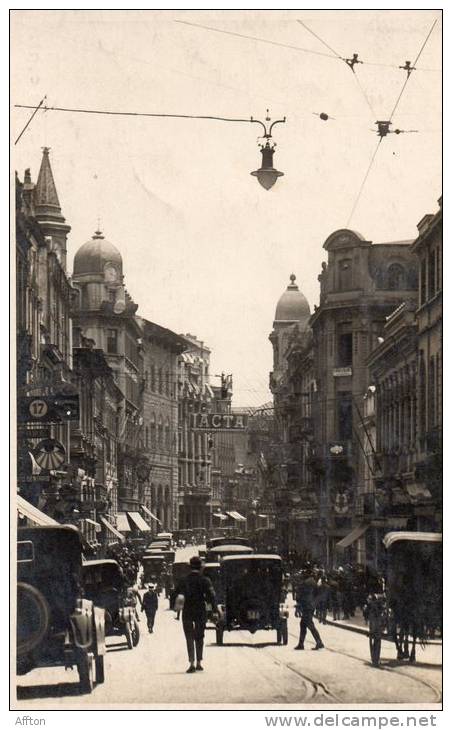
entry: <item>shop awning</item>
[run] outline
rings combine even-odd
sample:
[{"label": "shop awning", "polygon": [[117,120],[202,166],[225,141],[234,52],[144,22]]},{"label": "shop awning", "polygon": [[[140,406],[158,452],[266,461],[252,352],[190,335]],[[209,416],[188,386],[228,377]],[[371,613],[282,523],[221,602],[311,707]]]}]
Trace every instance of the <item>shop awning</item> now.
[{"label": "shop awning", "polygon": [[146,514],[154,520],[158,522],[160,524],[162,524],[160,520],[144,505],[141,505],[141,507]]},{"label": "shop awning", "polygon": [[369,526],[370,525],[366,523],[360,525],[356,527],[340,541],[336,543],[336,548],[339,550],[343,550],[348,547],[358,539],[365,533]]},{"label": "shop awning", "polygon": [[244,517],[239,513],[235,511],[226,511],[226,515],[227,515],[236,521],[242,522],[247,520],[246,519],[245,517]]},{"label": "shop awning", "polygon": [[228,516],[222,513],[218,512],[217,513],[213,513],[213,515],[212,516],[217,518],[221,520],[226,520]]},{"label": "shop awning", "polygon": [[128,517],[129,517],[138,529],[142,532],[150,532],[151,530],[150,526],[146,523],[142,516],[137,512],[127,512]]},{"label": "shop awning", "polygon": [[84,518],[84,522],[85,522],[92,525],[96,528],[96,531],[100,531],[101,527],[101,525],[97,522],[93,520],[88,518]]},{"label": "shop awning", "polygon": [[117,529],[121,532],[130,532],[131,528],[125,512],[120,512],[118,513],[117,514]]},{"label": "shop awning", "polygon": [[18,494],[17,497],[17,509],[19,514],[39,526],[54,525],[61,524],[41,511],[36,507],[31,504]]},{"label": "shop awning", "polygon": [[126,541],[125,540],[125,537],[105,518],[101,516],[100,519],[101,523],[116,537],[122,542]]}]

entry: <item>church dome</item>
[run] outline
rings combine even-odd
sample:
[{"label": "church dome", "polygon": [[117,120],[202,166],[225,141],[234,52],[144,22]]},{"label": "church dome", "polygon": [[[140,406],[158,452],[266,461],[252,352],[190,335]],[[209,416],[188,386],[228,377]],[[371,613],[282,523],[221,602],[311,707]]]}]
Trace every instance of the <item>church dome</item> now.
[{"label": "church dome", "polygon": [[85,274],[104,274],[106,264],[111,264],[118,269],[118,273],[122,275],[122,257],[119,251],[113,244],[106,240],[100,231],[96,231],[93,237],[79,248],[74,259],[73,276]]},{"label": "church dome", "polygon": [[296,277],[293,273],[290,277],[291,282],[277,303],[275,315],[275,322],[306,322],[310,316],[310,311],[309,304],[306,298],[299,289],[295,282]]}]

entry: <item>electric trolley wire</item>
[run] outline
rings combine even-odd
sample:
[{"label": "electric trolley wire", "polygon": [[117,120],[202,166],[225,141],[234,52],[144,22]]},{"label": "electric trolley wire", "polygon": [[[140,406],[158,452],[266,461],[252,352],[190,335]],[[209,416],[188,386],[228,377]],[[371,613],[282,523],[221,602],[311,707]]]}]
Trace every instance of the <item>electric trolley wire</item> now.
[{"label": "electric trolley wire", "polygon": [[[391,122],[395,113],[409,80],[411,73],[408,73],[404,83],[395,103],[389,118]],[[413,68],[415,68],[416,64],[420,57],[430,37],[437,22],[436,18],[429,31],[413,64]]]},{"label": "electric trolley wire", "polygon": [[45,95],[43,98],[36,107],[28,107],[30,108],[34,108],[34,110],[30,117],[17,138],[16,139],[14,143],[15,146],[19,141],[26,130],[29,126],[34,117],[39,110],[41,108],[47,97]]},{"label": "electric trolley wire", "polygon": [[364,177],[361,184],[346,225],[346,229],[349,226],[362,194],[364,187],[369,175],[378,151],[383,138],[381,136],[374,151]]},{"label": "electric trolley wire", "polygon": [[[258,120],[251,118],[228,118],[210,115],[197,115],[181,114],[159,113],[119,111],[92,109],[72,108],[50,106],[45,106],[42,111],[54,111],[74,113],[91,114],[114,116],[149,117],[154,118],[172,118],[195,119],[200,119],[230,122],[237,122],[258,123]],[[36,109],[33,105],[15,104],[15,108]]]},{"label": "electric trolley wire", "polygon": [[343,60],[339,53],[338,53],[319,36],[311,29],[301,20],[297,18],[297,22],[301,25],[320,42],[334,54],[338,59]]},{"label": "electric trolley wire", "polygon": [[220,29],[191,22],[179,20],[175,20],[174,22],[190,26],[237,37],[286,48],[310,54],[326,57],[334,58],[334,56],[321,52],[308,49],[293,45],[261,38],[226,30]]},{"label": "electric trolley wire", "polygon": [[[310,54],[320,56],[336,59],[345,60],[338,54],[312,31],[305,26],[308,30],[324,44],[334,55],[329,54],[293,45],[262,38],[257,36],[253,36],[236,32],[181,20],[174,20],[174,22],[201,29],[214,32],[263,43],[285,48]],[[360,63],[380,67],[399,69],[399,65],[364,61],[360,61]],[[435,72],[440,72],[440,69],[422,68],[417,70],[423,70]],[[300,24],[304,25],[303,21],[297,20]]]}]

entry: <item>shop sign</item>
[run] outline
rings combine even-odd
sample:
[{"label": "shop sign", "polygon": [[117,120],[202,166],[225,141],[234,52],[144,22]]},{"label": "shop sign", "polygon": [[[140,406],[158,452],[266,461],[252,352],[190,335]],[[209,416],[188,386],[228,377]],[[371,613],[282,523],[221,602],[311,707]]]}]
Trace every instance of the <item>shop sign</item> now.
[{"label": "shop sign", "polygon": [[193,429],[207,431],[243,431],[247,428],[248,422],[248,416],[244,414],[204,413],[200,413],[196,414],[192,414],[192,420],[191,425]]}]

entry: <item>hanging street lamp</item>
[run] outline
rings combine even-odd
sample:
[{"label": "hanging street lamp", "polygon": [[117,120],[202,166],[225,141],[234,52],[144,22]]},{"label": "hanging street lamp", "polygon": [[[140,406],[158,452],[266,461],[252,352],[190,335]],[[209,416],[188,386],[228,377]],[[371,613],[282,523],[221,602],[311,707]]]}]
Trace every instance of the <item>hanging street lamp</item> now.
[{"label": "hanging street lamp", "polygon": [[285,175],[273,166],[273,157],[276,145],[272,138],[272,128],[279,123],[285,123],[286,118],[272,122],[267,130],[267,123],[271,121],[267,111],[267,116],[265,119],[265,123],[252,117],[250,121],[261,124],[264,129],[263,139],[265,140],[265,144],[260,144],[262,159],[260,168],[250,173],[251,175],[255,176],[262,187],[268,190],[274,185],[278,177]]}]

